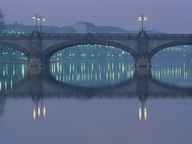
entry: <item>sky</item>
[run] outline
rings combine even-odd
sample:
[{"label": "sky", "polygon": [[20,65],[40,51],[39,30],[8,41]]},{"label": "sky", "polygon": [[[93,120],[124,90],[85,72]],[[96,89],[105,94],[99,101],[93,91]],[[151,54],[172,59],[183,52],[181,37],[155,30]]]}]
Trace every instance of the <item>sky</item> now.
[{"label": "sky", "polygon": [[147,20],[144,24],[147,30],[153,30],[160,31],[168,33],[192,33],[192,7],[192,0],[0,0],[0,6],[3,11],[5,15],[5,20],[7,24],[11,24],[15,22],[27,25],[35,25],[35,22],[32,18],[33,15],[37,14],[42,16],[47,20],[42,24],[50,26],[57,26],[61,27],[66,26],[70,26],[74,24],[79,21],[85,22],[89,22],[93,23],[97,26],[113,26],[121,28],[128,30],[139,30],[141,25],[141,24],[138,20],[138,16],[142,14],[142,13],[147,16]]}]

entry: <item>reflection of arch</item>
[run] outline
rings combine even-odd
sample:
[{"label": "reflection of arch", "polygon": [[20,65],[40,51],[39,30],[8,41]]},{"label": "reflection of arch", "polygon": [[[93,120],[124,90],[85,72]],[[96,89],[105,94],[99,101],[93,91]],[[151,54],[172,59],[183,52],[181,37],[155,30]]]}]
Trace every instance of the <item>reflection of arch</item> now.
[{"label": "reflection of arch", "polygon": [[149,59],[151,60],[154,55],[158,52],[166,48],[175,46],[184,45],[192,45],[192,40],[190,41],[180,41],[168,43],[161,45],[155,48],[149,52]]},{"label": "reflection of arch", "polygon": [[25,56],[29,59],[29,55],[30,53],[27,49],[20,46],[16,44],[8,42],[2,41],[0,41],[0,45],[5,46],[16,49],[17,50],[22,52],[22,54],[23,52]]},{"label": "reflection of arch", "polygon": [[175,96],[176,95],[180,94],[181,96],[185,95],[189,94],[187,95],[192,96],[192,88],[190,87],[183,87],[170,84],[165,83],[160,81],[153,78],[151,78],[150,81],[157,86],[162,88],[162,89],[174,91]]},{"label": "reflection of arch", "polygon": [[42,53],[43,57],[47,60],[45,61],[49,61],[52,55],[56,53],[58,51],[62,49],[63,49],[74,46],[78,45],[95,44],[106,45],[115,47],[123,50],[129,53],[133,56],[134,59],[136,59],[136,55],[137,55],[135,51],[129,47],[127,47],[121,44],[113,42],[107,41],[98,40],[91,38],[88,39],[74,40],[73,41],[65,42],[60,43],[55,45],[48,48],[43,52],[42,51],[43,55]]},{"label": "reflection of arch", "polygon": [[57,81],[50,73],[46,73],[48,74],[42,76],[43,81],[47,82],[45,83],[49,83],[54,87],[56,87],[61,89],[65,89],[71,91],[73,94],[74,92],[79,95],[84,94],[89,97],[94,95],[95,94],[99,94],[101,91],[101,93],[104,92],[104,93],[108,91],[112,91],[116,89],[126,88],[131,85],[135,82],[135,78],[137,77],[134,77],[130,79],[125,80],[121,82],[110,85],[102,86],[91,87],[85,86],[80,86],[71,84],[63,83],[59,81]]},{"label": "reflection of arch", "polygon": [[32,97],[35,101],[44,96],[45,93],[47,93],[45,89],[46,89],[46,86],[48,86],[48,90],[51,86],[51,91],[57,93],[58,91],[62,93],[64,92],[68,93],[72,95],[83,95],[87,97],[85,98],[90,98],[94,96],[96,94],[101,94],[101,95],[106,92],[107,95],[109,91],[111,94],[111,91],[123,88],[127,90],[127,86],[132,85],[134,82],[134,78],[126,80],[125,81],[109,85],[97,87],[78,86],[70,84],[63,83],[56,80],[48,71],[37,74],[30,74],[30,72],[28,72],[24,79],[21,81],[15,84],[13,84],[12,89],[10,88],[5,89],[7,90],[1,90],[0,93],[5,94],[13,94],[15,98],[15,95],[21,96],[26,95],[31,95]]},{"label": "reflection of arch", "polygon": [[7,91],[0,91],[1,94],[10,95],[16,97],[31,96],[34,100],[38,100],[41,97],[50,97],[54,96],[59,97],[67,97],[84,98],[91,99],[89,98],[100,97],[135,97],[145,101],[147,98],[159,96],[162,97],[168,96],[167,97],[181,96],[185,96],[192,97],[192,91],[191,87],[184,87],[176,86],[164,83],[159,81],[152,78],[150,74],[146,75],[138,74],[135,71],[133,78],[122,82],[111,85],[99,87],[95,87],[77,86],[63,83],[58,81],[49,74],[41,73],[37,75],[30,75],[30,73],[20,82],[16,85],[13,85],[13,89],[7,89]]}]

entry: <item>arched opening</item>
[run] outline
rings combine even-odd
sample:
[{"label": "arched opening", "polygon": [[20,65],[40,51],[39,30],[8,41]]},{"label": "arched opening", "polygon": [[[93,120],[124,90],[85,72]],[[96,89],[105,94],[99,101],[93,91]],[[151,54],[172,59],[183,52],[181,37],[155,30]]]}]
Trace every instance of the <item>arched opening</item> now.
[{"label": "arched opening", "polygon": [[87,44],[85,45],[79,45],[71,47],[70,47],[60,50],[51,57],[50,62],[60,61],[71,60],[126,60],[130,61],[130,63],[134,62],[134,60],[130,53],[128,53],[125,51],[118,48],[116,48],[113,46],[104,45],[100,45],[94,44],[95,45]]},{"label": "arched opening", "polygon": [[84,45],[79,45],[67,48],[60,50],[51,57],[50,62],[50,71],[53,76],[58,81],[69,84],[88,86],[98,86],[111,85],[129,79],[133,77],[134,69],[134,60],[133,56],[125,51],[115,47],[106,45],[99,45],[95,44],[93,45],[88,44]]},{"label": "arched opening", "polygon": [[27,63],[27,58],[24,53],[19,50],[16,49],[9,46],[1,45],[0,43],[0,63]]},{"label": "arched opening", "polygon": [[152,64],[152,76],[156,79],[163,82],[167,83],[171,85],[184,86],[192,86],[192,82],[191,84],[192,78],[192,72],[191,68],[192,64],[191,58],[192,52],[192,46],[190,45],[180,45],[182,46],[178,46],[170,47],[166,48],[160,51],[154,55],[151,62]]},{"label": "arched opening", "polygon": [[152,65],[165,64],[172,64],[179,65],[183,63],[184,62],[189,63],[190,61],[191,56],[192,52],[192,46],[190,45],[181,45],[183,46],[178,46],[168,47],[161,50],[156,53],[152,58],[151,63]]}]

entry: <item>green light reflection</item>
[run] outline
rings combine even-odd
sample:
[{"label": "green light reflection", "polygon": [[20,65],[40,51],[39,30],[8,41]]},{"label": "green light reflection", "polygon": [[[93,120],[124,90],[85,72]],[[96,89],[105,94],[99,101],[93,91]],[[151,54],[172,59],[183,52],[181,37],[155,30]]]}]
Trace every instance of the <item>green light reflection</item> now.
[{"label": "green light reflection", "polygon": [[[110,61],[97,61],[91,62],[77,61],[76,62],[70,61],[66,61],[68,62],[58,63],[51,63],[50,70],[51,73],[56,80],[61,82],[70,84],[74,85],[93,86],[101,86],[113,84],[123,81],[133,78],[134,70],[134,65],[129,63],[130,62],[126,62],[116,61],[118,62]],[[57,68],[59,67],[60,69]]]},{"label": "green light reflection", "polygon": [[14,84],[17,83],[23,79],[24,79],[24,78],[27,74],[28,69],[26,64],[15,64],[12,63],[8,64],[0,64],[1,65],[0,68],[0,91],[10,89],[12,89]]},{"label": "green light reflection", "polygon": [[184,85],[187,86],[192,86],[192,72],[191,65],[186,65],[186,64],[184,61],[182,65],[171,64],[173,65],[167,64],[166,66],[165,64],[153,66],[151,70],[152,76],[154,79],[167,83],[180,86]]}]

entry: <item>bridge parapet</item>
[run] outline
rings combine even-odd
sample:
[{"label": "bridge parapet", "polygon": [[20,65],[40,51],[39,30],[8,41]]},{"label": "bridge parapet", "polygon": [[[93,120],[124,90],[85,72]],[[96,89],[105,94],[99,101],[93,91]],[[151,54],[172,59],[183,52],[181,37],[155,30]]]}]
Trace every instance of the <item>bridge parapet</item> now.
[{"label": "bridge parapet", "polygon": [[42,39],[45,40],[50,39],[48,40],[63,39],[70,39],[68,40],[74,39],[83,38],[83,39],[87,37],[89,35],[96,39],[102,39],[100,38],[107,40],[112,40],[116,39],[121,40],[135,40],[137,39],[137,35],[135,34],[91,34],[87,33],[89,34],[50,34],[42,35]]},{"label": "bridge parapet", "polygon": [[192,34],[149,34],[148,37],[149,40],[160,40],[165,39],[163,40],[172,39],[176,40],[183,39],[192,39]]},{"label": "bridge parapet", "polygon": [[0,35],[0,40],[30,40],[31,38],[31,36],[29,35]]}]

